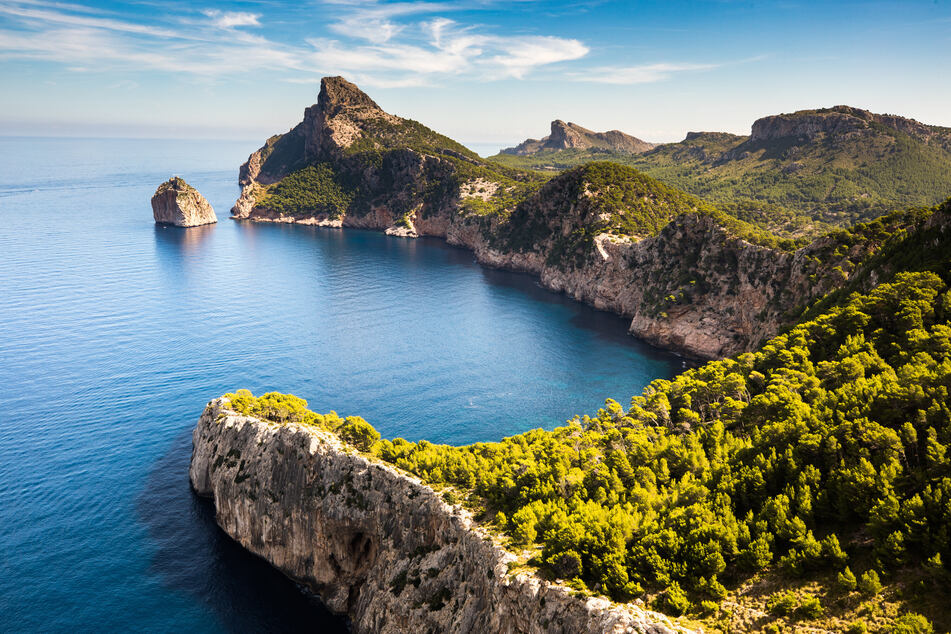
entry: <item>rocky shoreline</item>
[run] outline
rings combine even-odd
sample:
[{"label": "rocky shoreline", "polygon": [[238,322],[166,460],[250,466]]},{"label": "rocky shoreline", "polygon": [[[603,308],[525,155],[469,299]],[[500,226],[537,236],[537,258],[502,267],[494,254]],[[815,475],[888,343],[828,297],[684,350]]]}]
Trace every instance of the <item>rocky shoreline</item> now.
[{"label": "rocky shoreline", "polygon": [[[632,320],[627,330],[632,336],[691,359],[702,360],[720,358],[748,350],[777,333],[785,317],[781,307],[773,302],[775,290],[758,283],[758,279],[774,278],[780,282],[769,285],[802,298],[812,297],[808,251],[789,253],[758,246],[731,235],[714,221],[701,216],[684,216],[676,219],[657,236],[637,240],[605,234],[595,237],[596,251],[582,269],[565,270],[548,264],[544,255],[533,252],[508,252],[497,249],[486,239],[481,222],[461,216],[441,222],[411,218],[411,228],[397,226],[392,217],[378,211],[372,215],[331,219],[325,216],[301,217],[261,214],[232,217],[237,220],[341,228],[356,228],[382,231],[389,235],[411,238],[427,236],[445,239],[448,244],[469,249],[482,266],[536,275],[543,287],[594,307]],[[658,314],[643,310],[646,289],[659,277],[670,273],[688,248],[701,268],[708,261],[710,273],[717,274],[717,262],[728,259],[734,262],[739,283],[722,281],[735,287],[729,292],[706,297],[706,303],[693,303]]]},{"label": "rocky shoreline", "polygon": [[[696,207],[702,201],[684,202],[682,193],[646,183],[632,185],[641,190],[631,204],[646,203],[653,215],[669,214],[666,226],[648,235],[624,235],[609,229],[610,215],[584,175],[567,173],[550,180],[504,213],[484,209],[499,191],[513,192],[521,185],[502,173],[498,182],[486,180],[494,166],[450,147],[454,142],[414,123],[385,113],[363,92],[342,78],[324,78],[317,105],[306,108],[303,121],[289,132],[271,138],[240,167],[241,195],[231,211],[233,219],[377,230],[400,237],[436,236],[473,251],[477,260],[486,266],[533,273],[544,287],[630,319],[629,333],[652,344],[697,359],[722,358],[754,349],[789,322],[791,315],[844,281],[821,257],[822,239],[794,252],[751,243]],[[361,198],[346,209],[284,212],[268,207],[272,189],[306,165],[322,165],[342,183],[357,183]],[[636,182],[644,177],[634,172],[618,176]],[[415,137],[417,146],[389,146]]]},{"label": "rocky shoreline", "polygon": [[602,597],[585,597],[564,586],[541,579],[529,570],[514,568],[516,555],[507,551],[460,506],[448,504],[439,493],[412,476],[364,456],[332,434],[303,424],[278,424],[233,412],[224,397],[209,403],[194,430],[190,480],[196,493],[213,499],[218,526],[244,547],[270,562],[290,578],[317,594],[333,612],[348,615],[354,632],[388,634],[411,632],[497,632],[501,634],[578,633],[669,634],[690,632],[664,616],[634,604],[617,605]]}]

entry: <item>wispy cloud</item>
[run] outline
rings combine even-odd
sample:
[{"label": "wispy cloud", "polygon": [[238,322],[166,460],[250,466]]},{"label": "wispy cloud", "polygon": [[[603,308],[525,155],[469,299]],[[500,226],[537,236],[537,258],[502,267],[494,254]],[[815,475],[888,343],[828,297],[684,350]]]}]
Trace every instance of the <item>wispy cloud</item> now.
[{"label": "wispy cloud", "polygon": [[405,30],[407,25],[398,23],[395,19],[413,16],[446,13],[457,10],[458,6],[440,2],[405,2],[382,4],[374,1],[366,2],[355,2],[344,0],[327,0],[324,4],[336,9],[337,14],[328,27],[337,34],[378,44],[387,42]]},{"label": "wispy cloud", "polygon": [[718,68],[718,64],[655,63],[650,64],[631,66],[594,68],[584,73],[573,73],[572,77],[580,81],[622,85],[631,84],[653,83],[669,79],[675,74],[690,71],[708,70]]},{"label": "wispy cloud", "polygon": [[203,14],[212,19],[214,25],[220,28],[227,29],[244,26],[260,26],[259,19],[262,15],[246,12],[237,12],[214,10],[204,10]]},{"label": "wispy cloud", "polygon": [[661,81],[678,73],[716,68],[715,64],[659,63],[636,66],[598,67],[582,70],[577,67],[590,53],[590,47],[579,39],[534,33],[500,32],[497,27],[461,22],[458,11],[485,5],[489,0],[474,0],[474,4],[415,1],[386,3],[375,0],[324,0],[319,8],[325,18],[323,31],[289,42],[268,29],[267,14],[215,9],[182,10],[177,14],[154,16],[117,15],[83,5],[43,0],[7,0],[0,5],[0,60],[42,60],[85,72],[119,70],[172,72],[215,80],[266,70],[273,79],[294,82],[314,82],[323,74],[343,74],[368,86],[393,87],[435,83],[450,76],[484,81],[529,77],[540,69],[551,68],[567,79],[612,84],[632,84]]}]

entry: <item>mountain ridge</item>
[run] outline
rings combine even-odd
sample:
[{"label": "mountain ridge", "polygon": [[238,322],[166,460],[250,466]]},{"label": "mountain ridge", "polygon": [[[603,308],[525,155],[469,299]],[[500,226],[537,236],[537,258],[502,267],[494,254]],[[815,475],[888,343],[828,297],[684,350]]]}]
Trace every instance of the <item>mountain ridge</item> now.
[{"label": "mountain ridge", "polygon": [[594,132],[577,124],[554,119],[551,123],[551,130],[550,134],[538,140],[528,139],[517,146],[500,150],[504,154],[510,154],[522,156],[536,154],[542,151],[555,151],[569,149],[585,149],[594,148],[603,149],[634,154],[644,152],[656,147],[656,144],[647,142],[618,130],[611,130],[604,132]]},{"label": "mountain ridge", "polygon": [[753,122],[750,135],[711,132],[688,132],[683,141],[662,144],[636,155],[593,148],[579,149],[543,150],[521,156],[500,153],[491,160],[513,167],[554,171],[597,160],[610,160],[627,164],[672,185],[716,203],[738,205],[753,218],[756,210],[764,205],[802,216],[791,230],[792,235],[808,230],[809,221],[845,226],[874,217],[903,206],[938,204],[951,190],[951,128],[929,125],[897,115],[879,114],[849,106],[837,106],[762,117]]}]

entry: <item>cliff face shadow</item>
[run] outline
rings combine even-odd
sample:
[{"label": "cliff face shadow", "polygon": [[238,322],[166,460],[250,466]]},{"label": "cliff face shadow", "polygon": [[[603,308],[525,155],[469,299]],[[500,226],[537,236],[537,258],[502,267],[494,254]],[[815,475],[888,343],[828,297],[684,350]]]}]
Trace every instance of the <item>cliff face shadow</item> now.
[{"label": "cliff face shadow", "polygon": [[138,517],[148,528],[149,536],[158,547],[149,570],[168,588],[189,595],[212,611],[224,630],[231,632],[317,632],[323,634],[342,634],[348,632],[345,620],[332,614],[315,598],[307,596],[292,582],[261,559],[246,551],[218,528],[215,522],[213,503],[192,493],[188,479],[188,469],[191,451],[191,430],[176,438],[167,454],[156,462],[136,503]]}]

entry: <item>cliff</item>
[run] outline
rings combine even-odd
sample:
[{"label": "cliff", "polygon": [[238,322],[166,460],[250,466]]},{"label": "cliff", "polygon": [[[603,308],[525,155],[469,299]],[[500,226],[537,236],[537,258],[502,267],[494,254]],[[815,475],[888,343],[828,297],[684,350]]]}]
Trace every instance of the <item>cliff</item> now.
[{"label": "cliff", "polygon": [[329,609],[349,616],[355,633],[393,634],[409,632],[437,632],[522,634],[595,632],[662,634],[685,631],[663,616],[633,604],[619,605],[602,598],[585,598],[558,584],[545,581],[529,572],[508,572],[516,557],[502,548],[461,507],[447,504],[434,490],[401,471],[359,454],[335,435],[312,425],[297,423],[278,424],[231,411],[226,397],[209,402],[194,431],[190,478],[196,493],[213,498],[218,525],[232,538],[323,598]]},{"label": "cliff", "polygon": [[551,133],[539,140],[528,139],[515,147],[503,149],[501,153],[522,156],[527,156],[545,152],[555,152],[568,149],[586,150],[591,149],[636,154],[652,149],[656,145],[616,130],[601,132],[595,132],[573,123],[556,120],[551,123]]},{"label": "cliff", "polygon": [[317,104],[306,109],[303,122],[285,135],[273,137],[241,167],[242,194],[232,212],[235,219],[377,229],[397,236],[433,235],[472,250],[482,264],[537,274],[544,286],[595,306],[631,318],[631,334],[690,356],[710,359],[750,349],[775,332],[809,302],[842,282],[832,263],[813,261],[816,247],[797,255],[751,226],[728,217],[702,201],[621,165],[605,163],[588,164],[550,179],[486,162],[464,147],[414,121],[389,115],[356,87],[340,78],[325,78]]},{"label": "cliff", "polygon": [[813,142],[823,137],[832,138],[859,133],[874,135],[877,131],[875,127],[895,130],[925,143],[934,143],[947,149],[951,149],[951,129],[923,124],[915,120],[895,115],[873,113],[867,110],[843,105],[832,108],[800,111],[794,113],[769,116],[757,120],[752,125],[750,141],[757,142],[774,140],[792,137]]},{"label": "cliff", "polygon": [[183,227],[189,227],[215,223],[217,220],[213,208],[201,194],[179,177],[173,177],[158,187],[151,200],[154,220],[158,224],[168,224]]}]

